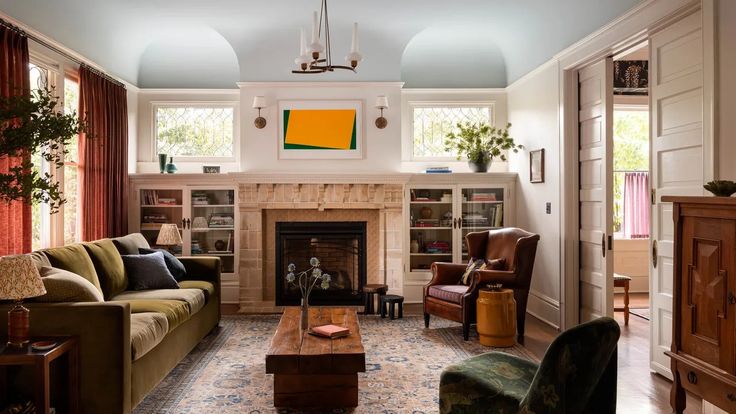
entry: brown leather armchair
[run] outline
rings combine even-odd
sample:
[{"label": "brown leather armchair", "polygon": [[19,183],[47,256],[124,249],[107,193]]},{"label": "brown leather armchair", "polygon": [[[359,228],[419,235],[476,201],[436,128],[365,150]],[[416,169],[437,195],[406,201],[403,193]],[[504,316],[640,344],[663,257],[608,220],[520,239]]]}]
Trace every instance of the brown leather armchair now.
[{"label": "brown leather armchair", "polygon": [[436,262],[432,264],[433,279],[424,288],[424,311],[425,327],[429,327],[430,314],[461,323],[463,323],[463,338],[468,341],[470,326],[476,320],[476,303],[479,288],[491,283],[501,283],[503,287],[513,289],[516,302],[517,318],[517,330],[519,341],[523,342],[527,301],[539,235],[517,228],[506,228],[481,232],[467,233],[466,240],[469,254],[472,260],[484,259],[488,261],[496,259],[504,259],[504,270],[480,270],[473,273],[469,286],[463,285],[460,280],[466,268],[466,264],[457,264]]}]

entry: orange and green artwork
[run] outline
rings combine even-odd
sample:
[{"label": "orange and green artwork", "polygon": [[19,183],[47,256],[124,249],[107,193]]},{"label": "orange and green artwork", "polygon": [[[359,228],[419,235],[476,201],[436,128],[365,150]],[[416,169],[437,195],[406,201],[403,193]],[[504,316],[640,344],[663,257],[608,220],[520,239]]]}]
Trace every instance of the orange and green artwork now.
[{"label": "orange and green artwork", "polygon": [[283,150],[357,150],[357,109],[284,109],[283,114]]}]

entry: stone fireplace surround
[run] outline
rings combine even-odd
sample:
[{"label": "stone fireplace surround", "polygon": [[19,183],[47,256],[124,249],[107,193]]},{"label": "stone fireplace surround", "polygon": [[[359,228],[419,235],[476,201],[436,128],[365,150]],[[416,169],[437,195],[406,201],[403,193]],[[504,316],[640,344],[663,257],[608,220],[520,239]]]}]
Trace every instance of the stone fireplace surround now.
[{"label": "stone fireplace surround", "polygon": [[310,175],[301,179],[297,176],[272,182],[266,177],[247,176],[247,180],[238,180],[239,193],[238,206],[240,213],[240,313],[267,313],[281,311],[275,304],[275,223],[281,221],[363,221],[367,223],[367,283],[387,283],[390,289],[400,289],[403,277],[402,258],[402,225],[403,183],[382,177],[372,182],[369,174],[354,178],[342,176],[337,184],[334,175],[322,177]]}]

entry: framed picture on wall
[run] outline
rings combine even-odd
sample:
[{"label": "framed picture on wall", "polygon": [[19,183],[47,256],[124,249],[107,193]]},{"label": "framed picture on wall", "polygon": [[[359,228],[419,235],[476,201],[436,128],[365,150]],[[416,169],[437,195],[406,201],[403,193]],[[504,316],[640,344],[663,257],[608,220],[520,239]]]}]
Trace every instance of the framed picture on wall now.
[{"label": "framed picture on wall", "polygon": [[279,159],[362,159],[364,155],[363,128],[362,123],[362,100],[284,100],[278,102],[278,153]]},{"label": "framed picture on wall", "polygon": [[538,149],[540,150],[530,151],[530,183],[544,183],[544,149]]}]

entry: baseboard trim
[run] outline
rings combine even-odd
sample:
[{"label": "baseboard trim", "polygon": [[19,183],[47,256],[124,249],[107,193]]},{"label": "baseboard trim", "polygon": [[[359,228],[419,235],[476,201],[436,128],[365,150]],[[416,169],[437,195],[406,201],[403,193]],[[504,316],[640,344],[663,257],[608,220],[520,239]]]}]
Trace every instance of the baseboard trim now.
[{"label": "baseboard trim", "polygon": [[538,292],[530,291],[527,306],[527,313],[556,329],[560,330],[560,302],[548,296]]}]

